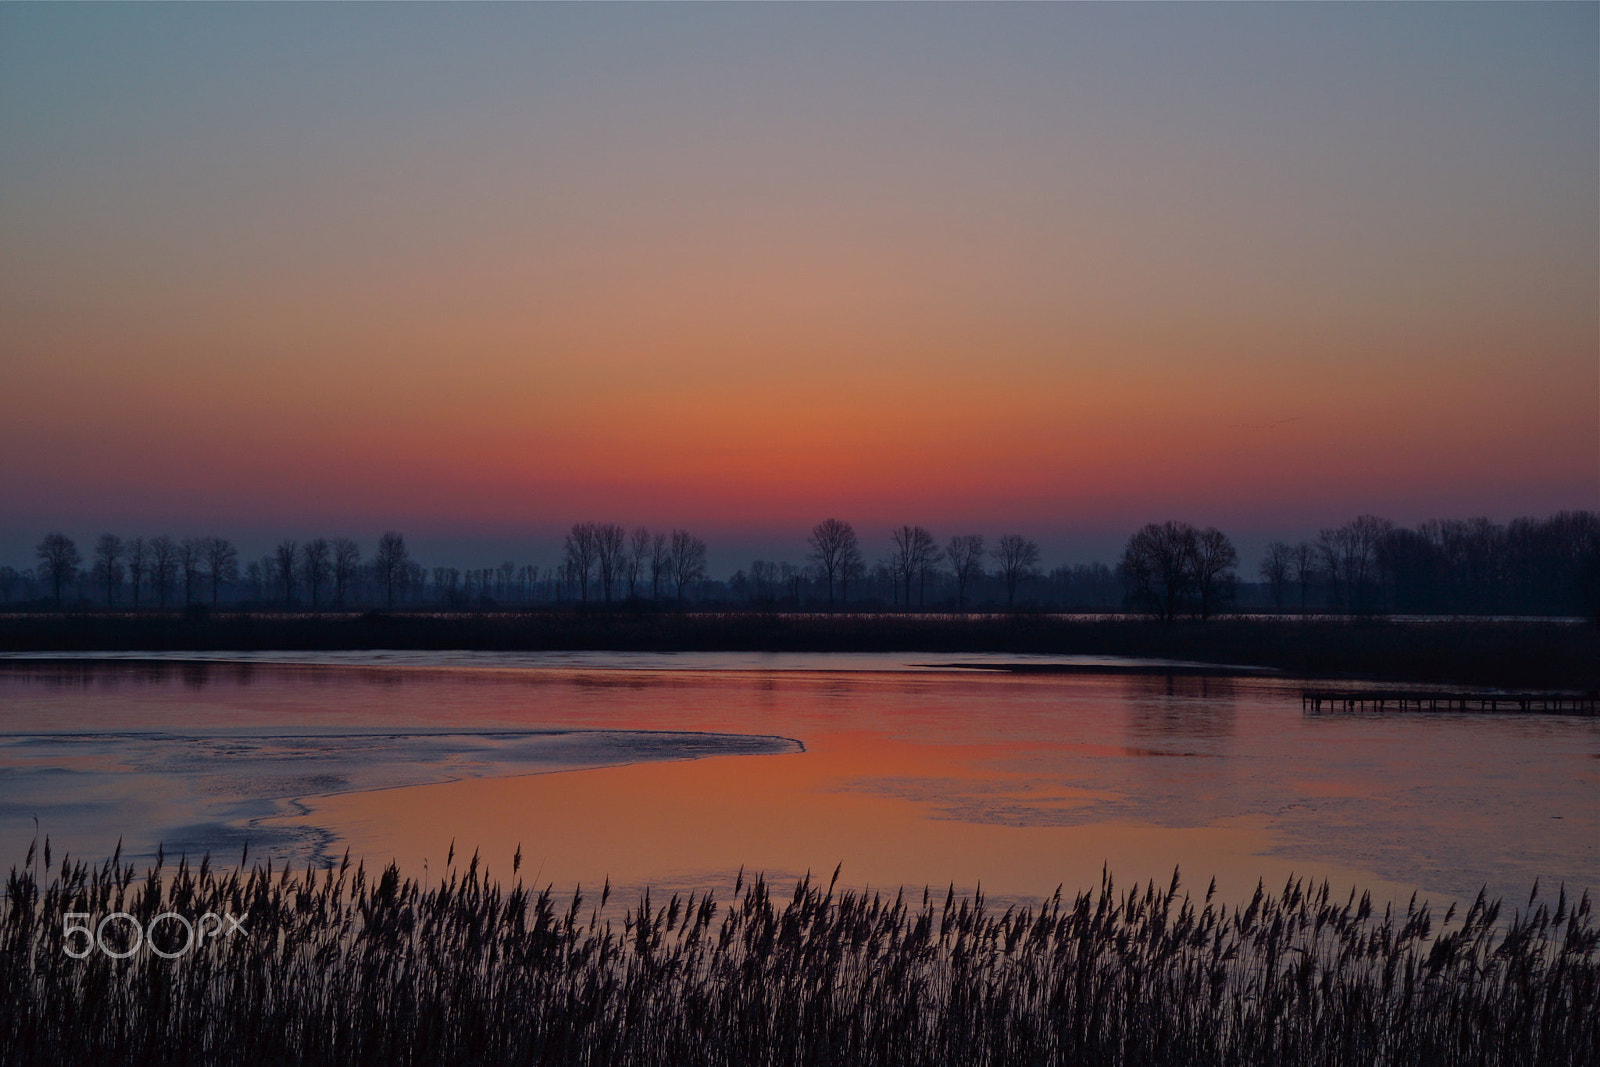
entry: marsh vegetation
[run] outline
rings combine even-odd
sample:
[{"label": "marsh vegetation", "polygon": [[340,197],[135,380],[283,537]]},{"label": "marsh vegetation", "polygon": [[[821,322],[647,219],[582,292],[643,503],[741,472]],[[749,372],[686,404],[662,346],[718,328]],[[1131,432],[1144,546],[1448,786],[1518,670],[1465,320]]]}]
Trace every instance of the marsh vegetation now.
[{"label": "marsh vegetation", "polygon": [[[806,877],[790,893],[742,876],[726,903],[709,894],[640,899],[626,910],[604,889],[567,896],[492,877],[476,857],[430,883],[347,861],[332,870],[219,869],[206,862],[138,871],[115,858],[97,866],[65,859],[52,868],[48,848],[9,876],[0,933],[0,1055],[5,1062],[250,1063],[869,1064],[1592,1064],[1600,1054],[1600,940],[1588,898],[1535,893],[1517,910],[1482,898],[1437,917],[1426,903],[1376,909],[1366,896],[1295,881],[1236,905],[1168,883],[1119,888],[1107,874],[1096,889],[1001,911],[977,895],[860,892]],[[123,911],[147,929],[162,912],[245,916],[246,936],[219,937],[168,960],[144,945],[120,960],[101,950],[70,956],[69,915],[99,917]],[[131,923],[107,928],[111,953],[129,950]]]}]

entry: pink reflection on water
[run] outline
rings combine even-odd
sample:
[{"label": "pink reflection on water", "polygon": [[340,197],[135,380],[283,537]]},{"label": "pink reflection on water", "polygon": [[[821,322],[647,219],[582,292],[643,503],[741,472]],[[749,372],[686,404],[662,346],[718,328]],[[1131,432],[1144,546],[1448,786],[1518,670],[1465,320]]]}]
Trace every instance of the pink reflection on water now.
[{"label": "pink reflection on water", "polygon": [[1215,874],[1232,897],[1295,872],[1398,895],[1469,896],[1486,882],[1494,893],[1524,894],[1534,878],[1600,887],[1600,723],[1546,716],[1304,716],[1295,685],[1256,678],[1005,674],[495,667],[478,656],[469,667],[230,665],[0,670],[8,731],[437,729],[463,732],[503,729],[694,731],[798,738],[804,753],[734,756],[368,790],[302,799],[305,812],[258,823],[323,828],[334,836],[333,851],[438,868],[452,839],[461,855],[477,849],[503,874],[520,843],[530,872],[557,882],[694,885],[729,880],[739,866],[785,875],[843,867],[849,884],[983,886],[992,896],[1038,896],[1095,882],[1104,863],[1123,880],[1166,879],[1178,864],[1192,886]]}]

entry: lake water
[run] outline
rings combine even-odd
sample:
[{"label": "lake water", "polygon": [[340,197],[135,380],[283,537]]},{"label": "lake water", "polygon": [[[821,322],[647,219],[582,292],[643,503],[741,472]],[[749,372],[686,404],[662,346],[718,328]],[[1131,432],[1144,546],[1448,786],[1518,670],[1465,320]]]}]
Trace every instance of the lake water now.
[{"label": "lake water", "polygon": [[[993,900],[1028,899],[1098,883],[1103,865],[1121,882],[1169,879],[1174,866],[1200,891],[1212,877],[1230,898],[1296,874],[1402,901],[1414,891],[1437,902],[1489,893],[1524,899],[1534,881],[1600,890],[1600,721],[1566,716],[1306,714],[1298,696],[1303,684],[1256,674],[1196,677],[1158,663],[1065,657],[874,655],[394,653],[0,659],[0,854],[19,864],[38,824],[55,849],[98,860],[122,841],[126,856],[209,852],[325,865],[345,854],[437,873],[454,843],[458,864],[475,850],[503,877],[520,847],[524,876],[566,887],[611,881],[620,890],[727,886],[741,866],[778,880],[836,868],[847,885],[982,888]],[[1019,674],[952,667],[1019,661],[1119,669],[1122,673]]]}]

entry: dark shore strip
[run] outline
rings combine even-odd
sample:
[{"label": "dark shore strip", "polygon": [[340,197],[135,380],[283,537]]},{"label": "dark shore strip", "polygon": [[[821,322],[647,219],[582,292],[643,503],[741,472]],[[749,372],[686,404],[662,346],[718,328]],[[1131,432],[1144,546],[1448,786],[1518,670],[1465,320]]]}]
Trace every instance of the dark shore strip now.
[{"label": "dark shore strip", "polygon": [[1600,688],[1600,626],[1529,620],[1398,621],[1339,618],[1222,618],[1166,624],[1145,619],[1033,616],[788,615],[751,613],[681,614],[593,611],[589,613],[288,615],[266,614],[126,614],[0,615],[0,652],[97,651],[511,650],[1038,653],[1123,656],[1269,668],[1297,677],[1587,691]]},{"label": "dark shore strip", "polygon": [[[477,862],[428,884],[346,862],[334,871],[154,869],[49,861],[32,855],[9,877],[0,932],[0,1064],[128,1063],[706,1065],[1236,1065],[1381,1067],[1417,1064],[1574,1065],[1600,1062],[1600,938],[1587,897],[1533,897],[1517,912],[1482,899],[1437,921],[1426,903],[1375,913],[1366,898],[1296,881],[1237,906],[1185,892],[1178,882],[1119,890],[1107,876],[1098,889],[996,914],[979,896],[857,893],[806,880],[780,895],[756,877],[724,903],[705,894],[654,902],[648,893],[620,920],[599,901],[498,883]],[[194,921],[208,913],[239,918],[243,934],[219,918],[199,946],[169,914]]]}]

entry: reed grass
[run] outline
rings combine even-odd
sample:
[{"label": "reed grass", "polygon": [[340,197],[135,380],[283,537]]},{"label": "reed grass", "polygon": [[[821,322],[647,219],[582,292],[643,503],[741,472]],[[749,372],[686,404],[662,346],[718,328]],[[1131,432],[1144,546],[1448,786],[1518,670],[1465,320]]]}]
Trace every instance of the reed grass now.
[{"label": "reed grass", "polygon": [[[781,895],[762,878],[740,879],[726,903],[709,894],[640,899],[624,912],[606,886],[595,899],[493,880],[477,857],[429,883],[346,861],[334,869],[175,867],[49,860],[48,850],[10,873],[0,924],[0,1062],[15,1063],[758,1065],[843,1064],[1572,1065],[1600,1063],[1600,941],[1587,899],[1539,899],[1510,914],[1482,897],[1436,922],[1426,903],[1375,911],[1369,898],[1295,880],[1237,906],[1188,895],[1178,880],[1120,890],[1106,874],[1096,889],[998,912],[978,894],[869,895],[808,877]],[[247,914],[248,936],[223,937],[172,961],[143,950],[119,961],[97,951],[76,960],[63,951],[66,913],[127,911],[145,924],[162,912]]]}]

